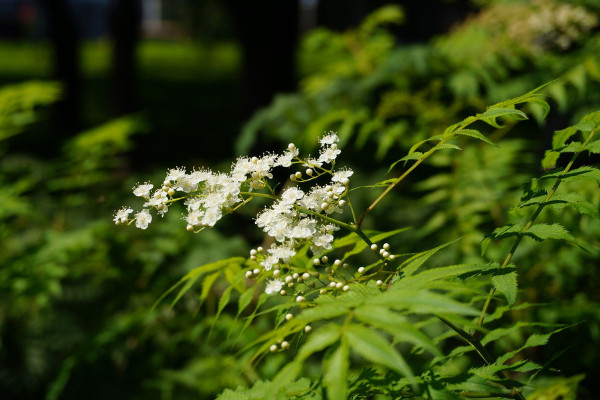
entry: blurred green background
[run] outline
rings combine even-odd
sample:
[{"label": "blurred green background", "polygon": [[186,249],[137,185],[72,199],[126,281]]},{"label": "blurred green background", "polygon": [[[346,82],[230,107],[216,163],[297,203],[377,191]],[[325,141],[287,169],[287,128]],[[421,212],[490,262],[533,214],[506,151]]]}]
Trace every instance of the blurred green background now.
[{"label": "blurred green background", "polygon": [[[187,233],[176,209],[146,231],[118,228],[112,224],[112,212],[131,199],[130,188],[137,182],[161,179],[167,168],[176,166],[228,168],[236,155],[281,148],[291,141],[306,151],[314,150],[317,137],[327,130],[337,130],[343,142],[344,163],[356,169],[356,186],[381,180],[391,163],[403,157],[410,146],[489,104],[517,95],[557,78],[546,90],[554,107],[547,121],[527,121],[492,133],[501,148],[472,145],[456,157],[439,154],[392,197],[365,221],[366,226],[382,230],[412,225],[414,233],[392,245],[406,252],[464,236],[445,256],[447,262],[480,262],[479,245],[483,235],[511,220],[508,211],[520,195],[520,185],[540,172],[539,162],[554,130],[563,128],[587,112],[600,109],[600,4],[593,0],[441,0],[428,2],[315,0],[246,2],[234,0],[122,1],[13,0],[0,3],[0,317],[0,391],[2,399],[196,399],[213,398],[224,389],[272,377],[285,360],[283,353],[251,366],[234,353],[272,325],[270,319],[259,319],[234,342],[245,321],[229,309],[215,322],[217,303],[226,283],[217,283],[202,305],[198,286],[171,309],[168,301],[151,308],[158,298],[191,268],[226,257],[241,255],[264,240],[252,225],[251,210],[225,219],[219,228],[196,235]],[[564,212],[561,221],[584,240],[591,253],[559,244],[527,245],[517,257],[524,268],[520,276],[520,300],[544,305],[509,315],[513,322],[526,319],[554,323],[578,323],[531,357],[542,363],[567,349],[552,365],[562,373],[545,377],[549,400],[580,381],[579,398],[593,398],[600,388],[595,378],[600,372],[599,226]],[[366,190],[352,199],[363,210],[378,193]],[[597,206],[600,202],[594,187],[573,187]],[[519,337],[507,337],[505,345],[509,349]]]}]

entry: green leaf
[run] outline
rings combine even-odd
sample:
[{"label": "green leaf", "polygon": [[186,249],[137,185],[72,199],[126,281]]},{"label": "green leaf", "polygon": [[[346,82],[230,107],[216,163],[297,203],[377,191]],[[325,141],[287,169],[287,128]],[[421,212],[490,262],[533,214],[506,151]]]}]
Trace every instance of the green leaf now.
[{"label": "green leaf", "polygon": [[405,277],[398,280],[394,283],[395,287],[404,287],[408,288],[423,287],[429,282],[440,279],[444,279],[458,276],[464,274],[482,270],[487,267],[486,265],[476,264],[463,264],[459,265],[455,265],[430,269],[417,274]]},{"label": "green leaf", "polygon": [[524,207],[533,205],[544,204],[544,206],[548,206],[554,209],[560,210],[568,205],[574,208],[577,212],[598,218],[600,217],[598,210],[593,204],[588,202],[581,194],[573,192],[568,193],[554,194],[549,201],[543,202],[547,195],[536,196],[518,204],[517,207]]},{"label": "green leaf", "polygon": [[596,140],[587,144],[583,150],[591,153],[596,154],[600,153],[600,140]]},{"label": "green leaf", "polygon": [[523,228],[519,225],[515,224],[513,225],[508,225],[501,227],[496,228],[492,233],[485,236],[482,242],[481,247],[481,256],[485,255],[486,250],[493,239],[501,239],[509,237],[518,236]]},{"label": "green leaf", "polygon": [[351,324],[345,330],[344,335],[353,351],[359,354],[366,359],[376,364],[382,365],[393,370],[398,373],[414,380],[414,376],[410,368],[402,356],[398,353],[396,349],[392,346],[381,336],[375,331],[360,325]]},{"label": "green leaf", "polygon": [[479,312],[470,306],[460,303],[444,295],[424,290],[407,290],[401,289],[395,290],[393,284],[389,290],[377,296],[370,298],[365,304],[385,306],[395,309],[400,310],[406,309],[410,312],[425,314],[447,314],[478,315]]},{"label": "green leaf", "polygon": [[215,322],[217,320],[224,309],[229,303],[231,297],[231,293],[233,289],[233,286],[228,286],[223,292],[219,300],[217,311],[217,312],[214,319]]},{"label": "green leaf", "polygon": [[533,238],[538,241],[542,241],[548,239],[561,239],[574,242],[575,239],[564,227],[557,223],[551,224],[539,223],[531,226],[528,230],[524,232],[524,235],[529,236]]},{"label": "green leaf", "polygon": [[582,167],[568,171],[566,174],[562,175],[564,171],[560,170],[550,173],[544,174],[539,180],[553,179],[560,178],[563,182],[568,182],[579,179],[588,179],[600,184],[600,171],[596,168],[588,166],[584,166]]},{"label": "green leaf", "polygon": [[349,365],[348,352],[348,347],[346,340],[342,340],[339,346],[331,356],[324,361],[324,374],[323,379],[327,394],[329,399],[347,399],[347,376]]},{"label": "green leaf", "polygon": [[403,262],[399,268],[403,271],[405,276],[409,276],[413,274],[420,267],[432,256],[442,249],[456,242],[462,238],[459,238],[452,241],[443,244],[433,249],[428,250],[417,254],[413,256],[407,260]]},{"label": "green leaf", "polygon": [[399,163],[405,161],[413,160],[417,160],[424,154],[421,152],[413,152],[391,164],[387,172],[388,173]]},{"label": "green leaf", "polygon": [[257,286],[253,286],[248,288],[247,289],[247,290],[241,294],[238,300],[238,309],[237,316],[238,316],[247,308],[251,301],[253,297],[256,287]]},{"label": "green leaf", "polygon": [[492,106],[483,113],[477,115],[478,118],[492,126],[496,128],[500,128],[503,127],[497,123],[497,118],[501,117],[505,117],[514,120],[526,120],[528,119],[527,115],[523,112],[514,108],[509,108]]},{"label": "green leaf", "polygon": [[[364,232],[374,244],[387,238],[398,234],[410,229],[410,227],[406,227],[404,228],[400,228],[392,231],[386,232],[376,233],[368,231]],[[367,244],[361,239],[355,246],[352,250],[345,253],[342,261],[346,260],[353,255],[358,254],[365,250],[367,248]]]},{"label": "green leaf", "polygon": [[574,127],[568,127],[561,130],[555,131],[552,140],[552,149],[556,149],[560,148],[564,146],[567,140],[569,140],[572,136],[576,134],[578,130]]},{"label": "green leaf", "polygon": [[399,314],[384,307],[369,305],[364,305],[354,310],[354,314],[357,319],[376,328],[384,330],[390,334],[399,341],[408,342],[421,347],[435,355],[443,355],[431,338],[421,331]]},{"label": "green leaf", "polygon": [[508,303],[510,305],[514,304],[516,300],[518,286],[516,268],[507,268],[497,271],[492,277],[492,284],[497,291],[505,296]]},{"label": "green leaf", "polygon": [[454,132],[454,134],[458,135],[462,135],[472,137],[478,139],[494,146],[498,147],[495,143],[490,140],[478,131],[473,129],[464,129]]},{"label": "green leaf", "polygon": [[458,146],[450,143],[441,143],[443,144],[439,144],[434,147],[435,150],[451,149],[456,150],[461,150],[463,149]]},{"label": "green leaf", "polygon": [[245,258],[241,257],[234,257],[222,260],[195,268],[189,272],[174,285],[161,295],[153,306],[153,308],[163,300],[167,296],[180,286],[183,285],[171,305],[172,306],[187,292],[200,277],[208,273],[219,269],[223,269],[227,267],[231,264],[241,265],[245,262]]},{"label": "green leaf", "polygon": [[200,297],[200,302],[203,303],[206,298],[207,298],[214,283],[218,278],[221,275],[221,271],[219,271],[207,276],[202,282],[202,289]]},{"label": "green leaf", "polygon": [[293,361],[284,366],[280,371],[274,378],[265,395],[264,399],[273,399],[277,398],[278,393],[288,384],[293,381],[301,370],[302,366],[301,362]]},{"label": "green leaf", "polygon": [[316,352],[321,351],[337,342],[340,338],[341,334],[341,326],[335,323],[330,323],[312,332],[307,341],[299,350],[297,358],[301,362],[305,360],[312,354]]}]

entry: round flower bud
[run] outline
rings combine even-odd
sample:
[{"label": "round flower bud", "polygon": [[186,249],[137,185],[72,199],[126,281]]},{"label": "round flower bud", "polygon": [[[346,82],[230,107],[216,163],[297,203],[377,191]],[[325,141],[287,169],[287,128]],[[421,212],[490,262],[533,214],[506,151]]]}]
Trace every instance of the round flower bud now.
[{"label": "round flower bud", "polygon": [[287,294],[286,290],[281,290],[280,293],[280,295],[285,296]]},{"label": "round flower bud", "polygon": [[309,168],[306,170],[306,174],[309,176],[312,176],[313,174],[313,170]]},{"label": "round flower bud", "polygon": [[251,261],[252,260],[256,260],[258,258],[255,256],[250,256]]},{"label": "round flower bud", "polygon": [[336,259],[333,264],[336,266],[340,266],[342,264],[341,260],[337,259]]},{"label": "round flower bud", "polygon": [[302,177],[302,173],[299,171],[298,170],[295,174],[295,176],[297,179],[301,179]]},{"label": "round flower bud", "polygon": [[250,249],[250,254],[251,256],[255,256],[257,253],[258,252],[254,249],[252,249],[251,251]]},{"label": "round flower bud", "polygon": [[327,290],[325,289],[320,289],[319,293],[322,294],[326,294],[327,292]]},{"label": "round flower bud", "polygon": [[365,268],[363,267],[359,267],[358,269],[358,273],[362,274],[365,270]]},{"label": "round flower bud", "polygon": [[293,151],[296,147],[294,143],[289,143],[287,147],[288,147],[288,150]]},{"label": "round flower bud", "polygon": [[292,276],[289,275],[285,277],[285,282],[288,283],[292,282],[293,279]]},{"label": "round flower bud", "polygon": [[312,327],[310,325],[306,325],[308,326],[305,326],[304,331],[306,333],[310,333],[312,331]]},{"label": "round flower bud", "polygon": [[293,273],[292,278],[294,279],[298,279],[299,275],[298,273]]},{"label": "round flower bud", "polygon": [[345,263],[341,266],[346,269],[347,268],[349,267],[349,264]]},{"label": "round flower bud", "polygon": [[389,243],[384,243],[383,245],[383,249],[388,250],[389,250],[389,246],[390,247]]},{"label": "round flower bud", "polygon": [[342,288],[343,284],[341,282],[337,282],[335,286],[335,287],[339,289],[340,288]]},{"label": "round flower bud", "polygon": [[289,178],[291,181],[295,181],[296,179],[295,175],[294,174],[290,174]]},{"label": "round flower bud", "polygon": [[275,269],[272,274],[274,278],[275,277],[276,278],[280,276],[280,271],[279,269]]},{"label": "round flower bud", "polygon": [[377,280],[376,283],[377,286],[382,286],[383,282],[381,280]]},{"label": "round flower bud", "polygon": [[302,274],[302,279],[307,280],[310,278],[310,274],[305,272],[305,273]]},{"label": "round flower bud", "polygon": [[261,246],[257,247],[257,249],[256,249],[258,253],[262,253],[263,251],[263,247],[259,247]]},{"label": "round flower bud", "polygon": [[395,259],[395,255],[391,254],[389,256],[389,260],[394,260]]},{"label": "round flower bud", "polygon": [[271,353],[272,352],[276,352],[278,348],[277,345],[273,344],[274,345],[271,345],[269,349]]},{"label": "round flower bud", "polygon": [[281,344],[281,348],[284,349],[288,348],[290,345],[287,341],[283,341]]},{"label": "round flower bud", "polygon": [[294,282],[290,282],[289,284],[288,282],[288,287],[291,288],[293,288],[295,286]]},{"label": "round flower bud", "polygon": [[260,273],[260,269],[257,268],[253,270],[254,275],[258,275]]},{"label": "round flower bud", "polygon": [[313,261],[313,264],[316,265],[320,265],[320,260],[317,258],[316,257]]},{"label": "round flower bud", "polygon": [[256,163],[260,160],[256,157],[252,157],[251,160],[252,163]]},{"label": "round flower bud", "polygon": [[328,258],[327,256],[323,256],[322,255],[321,260],[323,263],[327,263],[328,262]]},{"label": "round flower bud", "polygon": [[192,232],[194,231],[194,227],[191,225],[187,225],[186,229],[188,232]]},{"label": "round flower bud", "polygon": [[371,250],[376,251],[378,248],[377,244],[374,243],[370,246]]},{"label": "round flower bud", "polygon": [[342,200],[339,201],[338,204],[341,208],[342,207],[346,204],[346,201],[342,199]]},{"label": "round flower bud", "polygon": [[382,254],[386,251],[382,248],[383,249],[380,249],[379,253]]},{"label": "round flower bud", "polygon": [[344,285],[346,286],[343,286],[342,290],[345,292],[348,292],[350,288],[348,285]]},{"label": "round flower bud", "polygon": [[336,286],[336,282],[330,282],[329,286],[332,288],[334,288]]},{"label": "round flower bud", "polygon": [[289,313],[285,315],[285,319],[288,321],[289,321],[294,317],[293,314]]},{"label": "round flower bud", "polygon": [[253,272],[251,271],[247,271],[245,275],[245,277],[249,279],[250,278],[252,278],[253,274]]},{"label": "round flower bud", "polygon": [[326,209],[328,207],[328,203],[324,202],[321,204],[321,209]]},{"label": "round flower bud", "polygon": [[390,253],[386,251],[385,250],[382,254],[382,255],[384,258],[388,258],[390,255]]},{"label": "round flower bud", "polygon": [[175,194],[175,190],[173,188],[169,188],[167,192],[169,196],[173,196]]},{"label": "round flower bud", "polygon": [[301,296],[297,296],[296,298],[296,302],[303,302],[305,301],[305,297]]}]

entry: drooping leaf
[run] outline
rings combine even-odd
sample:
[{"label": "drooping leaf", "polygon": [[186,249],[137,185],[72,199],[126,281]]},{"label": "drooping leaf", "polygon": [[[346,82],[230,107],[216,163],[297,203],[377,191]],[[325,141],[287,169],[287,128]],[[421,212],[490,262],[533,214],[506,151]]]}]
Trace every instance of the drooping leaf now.
[{"label": "drooping leaf", "polygon": [[312,354],[316,352],[321,351],[337,342],[340,338],[341,334],[341,325],[334,323],[330,323],[312,332],[307,341],[300,349],[298,353],[297,360],[304,361]]},{"label": "drooping leaf", "polygon": [[347,378],[349,365],[348,352],[349,354],[347,340],[342,340],[340,344],[330,357],[324,361],[324,372],[323,379],[329,399],[347,399]]},{"label": "drooping leaf", "polygon": [[384,307],[365,305],[354,310],[354,314],[358,320],[385,331],[401,342],[408,342],[421,347],[435,355],[441,355],[441,352],[431,338],[417,328],[398,313],[392,311]]},{"label": "drooping leaf", "polygon": [[509,305],[515,304],[517,294],[518,286],[517,277],[517,273],[515,268],[508,267],[503,269],[496,272],[492,277],[492,284],[495,289],[500,293],[504,295]]},{"label": "drooping leaf", "polygon": [[478,131],[473,129],[462,129],[455,132],[453,132],[457,135],[462,135],[472,137],[478,139],[494,146],[498,147],[497,145]]},{"label": "drooping leaf", "polygon": [[381,365],[393,370],[398,373],[409,378],[415,377],[410,368],[404,359],[393,346],[389,344],[386,340],[375,331],[360,325],[352,324],[347,326],[344,332],[344,337],[347,339],[351,349],[373,363]]}]

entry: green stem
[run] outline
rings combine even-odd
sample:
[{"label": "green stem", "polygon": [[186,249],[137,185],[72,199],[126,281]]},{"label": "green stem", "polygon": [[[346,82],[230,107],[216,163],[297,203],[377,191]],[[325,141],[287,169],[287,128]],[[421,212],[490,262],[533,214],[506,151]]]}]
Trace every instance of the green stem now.
[{"label": "green stem", "polygon": [[[313,211],[299,207],[297,207],[298,211],[308,214],[312,215],[323,220],[339,226],[356,234],[370,247],[374,244],[362,230],[357,226],[350,224],[345,223],[322,214]],[[379,258],[386,264],[387,261],[380,253],[376,252]]]},{"label": "green stem", "polygon": [[464,391],[459,394],[462,396],[468,398],[500,398],[519,399],[523,399],[522,394],[515,390],[510,391],[512,392],[494,392],[472,391]]},{"label": "green stem", "polygon": [[[493,364],[494,360],[481,343],[475,336],[471,335],[462,329],[453,324],[447,320],[437,315],[436,316],[438,319],[452,329],[470,345],[474,348],[487,365]],[[495,395],[491,394],[486,396],[484,392],[462,392],[461,394],[466,397],[484,398],[489,397],[502,397],[525,400],[524,396],[520,392],[515,389],[511,390],[513,391]],[[508,378],[508,372],[503,370],[504,376],[498,372],[496,375],[501,378]],[[466,395],[466,393],[470,393],[474,395]],[[477,394],[481,394],[478,397]]]},{"label": "green stem", "polygon": [[[561,174],[557,178],[555,183],[542,202],[540,202],[536,210],[525,226],[522,229],[519,233],[500,268],[503,269],[508,266],[525,233],[533,224],[547,203],[557,190],[563,178],[568,172],[570,170],[579,154],[580,154],[598,131],[597,130],[591,132],[587,139],[582,144],[578,150],[573,155],[570,161]],[[487,297],[479,317],[477,325],[482,326],[488,308],[495,293],[495,288],[492,287]]]},{"label": "green stem", "polygon": [[444,138],[432,148],[426,152],[407,170],[403,174],[387,187],[385,191],[367,208],[361,216],[357,224],[358,228],[361,226],[364,219],[367,215],[386,195],[412,172],[419,165],[435,152],[438,150],[439,146],[444,144],[454,137],[459,132],[477,120],[475,117],[470,117],[463,121],[463,125],[454,131],[450,133],[448,137]]}]

